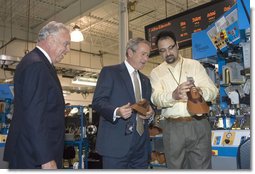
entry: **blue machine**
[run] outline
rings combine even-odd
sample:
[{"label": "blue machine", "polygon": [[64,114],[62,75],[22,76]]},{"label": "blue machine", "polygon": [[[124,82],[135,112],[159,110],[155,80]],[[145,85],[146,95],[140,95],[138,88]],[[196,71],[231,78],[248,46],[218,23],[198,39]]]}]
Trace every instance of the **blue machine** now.
[{"label": "blue machine", "polygon": [[[217,49],[213,44],[208,35],[208,32],[214,28],[216,23],[218,22],[219,23],[222,18],[220,18],[211,25],[206,29],[192,34],[192,55],[193,59],[199,60],[200,59],[208,58],[217,56]],[[233,6],[230,10],[225,13],[222,17],[225,18],[231,13],[235,12],[236,9],[237,13],[232,15],[233,16],[237,15],[237,21],[226,27],[226,31],[233,31],[234,27],[236,27],[236,33],[231,32],[227,33],[230,42],[235,41],[235,43],[241,42],[240,41],[240,40],[236,41],[234,37],[236,37],[240,36],[239,33],[240,30],[244,30],[250,27],[250,3],[248,0],[242,1],[244,0],[237,0],[237,4]]]},{"label": "blue machine", "polygon": [[[247,34],[250,28],[250,2],[247,0],[237,0],[237,3],[221,17],[218,19],[206,29],[200,32],[194,33],[192,35],[192,58],[204,62],[218,64],[219,86],[220,99],[219,104],[222,113],[213,117],[219,119],[214,122],[218,124],[212,132],[212,165],[213,169],[237,169],[237,155],[238,148],[241,142],[249,137],[250,137],[250,130],[242,127],[239,125],[237,129],[233,130],[232,129],[237,118],[243,118],[243,114],[235,112],[232,114],[230,110],[239,105],[239,100],[233,99],[230,96],[230,91],[232,95],[240,85],[244,86],[245,80],[250,79],[250,76],[241,75],[242,76],[241,80],[231,79],[234,75],[238,73],[238,77],[240,77],[241,72],[245,70],[244,59],[244,49],[243,45],[249,45],[251,41],[247,41]],[[226,122],[227,117],[230,120],[231,124]],[[246,56],[249,57],[248,62],[250,62],[250,55]],[[229,111],[226,116],[225,110]],[[226,89],[231,89],[227,93]],[[239,68],[243,66],[243,69]]]},{"label": "blue machine", "polygon": [[12,104],[14,95],[13,92],[13,85],[11,84],[0,84],[0,145],[3,146],[4,146],[5,140],[6,142],[6,137],[8,132],[9,124],[7,120],[8,120],[8,116],[12,116],[9,114],[13,114],[11,113],[13,110],[13,106]]},{"label": "blue machine", "polygon": [[238,149],[240,144],[250,137],[250,130],[216,130],[212,131],[212,156],[213,154],[212,161],[212,168],[215,169],[236,169],[238,168],[237,163]]},{"label": "blue machine", "polygon": [[14,98],[14,88],[13,84],[0,84],[0,100],[9,99],[13,100],[12,99]]},{"label": "blue machine", "polygon": [[11,111],[12,109],[12,103],[14,96],[14,91],[13,93],[14,86],[11,84],[0,84],[0,124],[2,125],[0,131],[1,134],[7,134],[7,130],[6,126],[2,126],[6,124],[7,116]]},{"label": "blue machine", "polygon": [[3,158],[3,156],[5,144],[6,141],[9,128],[10,120],[9,118],[12,116],[13,108],[14,88],[13,84],[0,84],[0,160],[0,168],[8,168],[8,163],[2,160]]},{"label": "blue machine", "polygon": [[[250,6],[249,1],[238,0],[236,4],[228,11],[205,30],[192,34],[192,58],[198,60],[203,61],[205,58],[209,63],[214,62],[218,64],[218,75],[222,78],[224,68],[223,68],[226,64],[226,58],[230,49],[236,49],[235,45],[237,45],[241,42],[245,42],[245,30],[250,27],[250,17],[249,19],[250,11]],[[228,104],[224,101],[227,97],[225,90],[226,85],[222,84],[224,85],[220,85],[220,104],[222,109],[227,109]],[[224,81],[220,83],[225,83]]]}]

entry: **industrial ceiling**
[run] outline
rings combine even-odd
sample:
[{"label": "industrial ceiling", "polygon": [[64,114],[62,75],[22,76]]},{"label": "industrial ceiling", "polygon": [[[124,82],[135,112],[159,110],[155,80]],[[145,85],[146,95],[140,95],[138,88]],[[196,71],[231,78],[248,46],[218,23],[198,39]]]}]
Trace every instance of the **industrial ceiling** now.
[{"label": "industrial ceiling", "polygon": [[[85,39],[81,44],[87,44],[94,48],[98,48],[98,50],[93,50],[93,53],[98,53],[98,55],[106,54],[106,53],[118,56],[119,52],[119,26],[120,16],[119,18],[120,3],[126,0],[0,0],[0,49],[8,45],[8,43],[14,38],[18,38],[24,41],[31,42],[35,42],[39,29],[50,21],[54,20],[64,23],[70,27],[71,31],[75,24],[80,27]],[[145,37],[144,30],[145,26],[165,18],[185,11],[210,1],[211,0],[127,0],[128,21],[128,25],[130,37]],[[90,73],[82,68],[78,69],[58,66],[57,68],[58,72],[66,75],[72,77],[78,74]]]},{"label": "industrial ceiling", "polygon": [[[29,33],[37,33],[43,25],[52,20],[60,21],[70,26],[70,30],[75,24],[79,25],[85,37],[84,42],[88,43],[94,46],[100,47],[101,51],[118,53],[119,35],[119,3],[124,0],[0,0],[0,25],[4,30],[1,32],[6,32],[6,30],[12,30],[11,37],[19,37],[16,30]],[[136,36],[144,37],[144,26],[155,22],[165,18],[195,7],[210,1],[208,0],[131,0],[127,0],[129,28],[130,33],[135,37]],[[34,38],[28,34],[26,40],[34,40],[37,38]]]}]

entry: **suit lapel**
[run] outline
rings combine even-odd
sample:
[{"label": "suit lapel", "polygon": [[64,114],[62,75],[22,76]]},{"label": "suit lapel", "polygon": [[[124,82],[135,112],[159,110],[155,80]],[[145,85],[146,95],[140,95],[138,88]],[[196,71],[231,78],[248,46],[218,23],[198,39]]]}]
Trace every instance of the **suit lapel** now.
[{"label": "suit lapel", "polygon": [[58,77],[55,69],[53,65],[51,65],[46,56],[37,48],[35,48],[36,52],[39,54],[39,58],[43,61],[48,68],[50,72],[51,76],[52,75],[56,82],[58,86],[61,91],[62,94],[62,89],[61,84]]},{"label": "suit lapel", "polygon": [[57,74],[57,73],[54,66],[52,64],[51,66],[51,70],[53,71],[52,74],[53,75],[55,79],[58,84],[58,85],[62,92],[62,87],[58,77]]},{"label": "suit lapel", "polygon": [[145,98],[146,94],[146,80],[143,74],[140,73],[140,71],[138,71],[139,73],[141,85],[142,91],[142,98]]},{"label": "suit lapel", "polygon": [[127,69],[124,63],[124,61],[121,65],[120,63],[120,74],[122,79],[125,84],[125,85],[127,88],[127,90],[129,94],[129,96],[133,96],[131,98],[131,100],[134,104],[135,100],[135,96],[132,82],[131,78]]}]

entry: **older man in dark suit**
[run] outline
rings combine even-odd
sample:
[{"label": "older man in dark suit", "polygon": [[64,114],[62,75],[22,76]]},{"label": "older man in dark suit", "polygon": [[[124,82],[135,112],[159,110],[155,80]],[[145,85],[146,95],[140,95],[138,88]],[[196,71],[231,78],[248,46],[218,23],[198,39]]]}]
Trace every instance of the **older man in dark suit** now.
[{"label": "older man in dark suit", "polygon": [[[100,73],[93,99],[92,106],[100,115],[100,121],[96,144],[96,149],[103,158],[103,168],[108,169],[135,169],[148,168],[149,146],[148,123],[148,119],[154,115],[154,111],[150,105],[147,112],[144,116],[135,113],[131,106],[139,100],[137,98],[150,100],[151,92],[151,86],[149,80],[145,75],[138,71],[144,67],[149,58],[150,50],[150,43],[142,38],[133,38],[127,43],[126,52],[126,59],[123,63],[116,65],[104,67]],[[140,120],[140,125],[141,131],[137,131],[138,120]],[[139,90],[139,97],[136,96]]]},{"label": "older man in dark suit", "polygon": [[59,23],[52,21],[41,29],[38,36],[38,40],[36,48],[22,58],[16,69],[14,79],[14,114],[11,122],[4,153],[4,160],[9,161],[9,169],[34,169],[38,168],[47,169],[54,169],[62,167],[62,162],[64,143],[64,134],[65,130],[64,115],[65,104],[60,83],[54,68],[53,64],[60,62],[68,51],[70,51],[70,33],[67,27],[61,23]]}]

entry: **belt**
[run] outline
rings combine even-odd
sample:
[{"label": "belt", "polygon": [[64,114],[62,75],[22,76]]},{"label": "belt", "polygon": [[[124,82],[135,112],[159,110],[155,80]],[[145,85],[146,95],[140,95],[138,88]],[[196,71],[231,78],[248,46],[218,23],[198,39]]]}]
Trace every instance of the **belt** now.
[{"label": "belt", "polygon": [[196,116],[181,117],[174,118],[170,117],[164,118],[168,121],[175,122],[189,122],[195,119],[196,120],[200,120],[205,119],[208,117],[206,115],[198,116],[194,115]]}]

